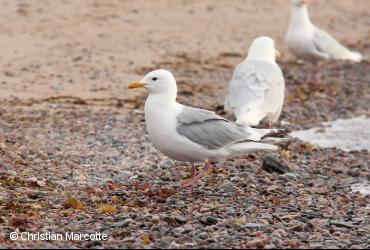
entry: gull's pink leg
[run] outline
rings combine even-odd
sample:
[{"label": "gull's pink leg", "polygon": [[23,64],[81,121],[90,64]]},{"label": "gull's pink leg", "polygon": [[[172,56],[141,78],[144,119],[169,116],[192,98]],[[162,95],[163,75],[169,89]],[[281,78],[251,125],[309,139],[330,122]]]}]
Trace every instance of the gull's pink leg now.
[{"label": "gull's pink leg", "polygon": [[[210,168],[210,162],[207,160],[205,163],[205,167],[197,174],[195,174],[195,167],[193,164],[192,171],[192,178],[189,180],[183,183],[184,184],[180,187],[182,188],[186,188],[191,187],[191,191],[195,190],[194,189],[194,185],[196,185],[200,179]],[[193,173],[193,167],[194,169],[194,176]]]},{"label": "gull's pink leg", "polygon": [[193,179],[196,175],[196,168],[194,164],[192,164],[191,173],[191,178]]},{"label": "gull's pink leg", "polygon": [[320,63],[317,63],[316,68],[315,78],[315,82],[313,83],[318,84],[320,83],[321,75],[321,67]]},{"label": "gull's pink leg", "polygon": [[194,182],[194,180],[197,174],[195,165],[193,164],[192,163],[191,174],[191,178],[183,183],[181,187],[182,188],[191,187],[192,191],[193,190]]},{"label": "gull's pink leg", "polygon": [[309,64],[308,69],[308,71],[305,82],[303,83],[308,84],[312,81],[313,76],[312,78],[314,72],[313,71],[313,65]]}]

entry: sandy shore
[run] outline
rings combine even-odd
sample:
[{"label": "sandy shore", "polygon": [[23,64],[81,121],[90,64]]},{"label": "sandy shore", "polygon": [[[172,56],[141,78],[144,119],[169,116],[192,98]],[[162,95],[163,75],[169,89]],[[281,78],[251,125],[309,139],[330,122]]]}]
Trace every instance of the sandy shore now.
[{"label": "sandy shore", "polygon": [[[0,12],[0,88],[0,98],[13,99],[45,98],[53,96],[74,96],[84,98],[122,98],[132,95],[126,91],[126,83],[141,76],[136,72],[144,66],[151,67],[171,54],[191,54],[203,60],[211,59],[223,53],[236,53],[245,55],[249,45],[256,36],[267,34],[276,39],[277,45],[284,53],[284,60],[291,60],[283,41],[289,17],[290,5],[288,0],[279,0],[263,1],[255,0],[243,1],[211,0],[195,1],[191,0],[129,1],[75,1],[71,0],[61,1],[12,1],[2,0]],[[370,9],[370,2],[366,0],[356,0],[356,4],[349,0],[335,0],[325,1],[313,0],[310,8],[313,21],[321,27],[327,29],[342,42],[359,48],[370,39],[369,23]]]}]

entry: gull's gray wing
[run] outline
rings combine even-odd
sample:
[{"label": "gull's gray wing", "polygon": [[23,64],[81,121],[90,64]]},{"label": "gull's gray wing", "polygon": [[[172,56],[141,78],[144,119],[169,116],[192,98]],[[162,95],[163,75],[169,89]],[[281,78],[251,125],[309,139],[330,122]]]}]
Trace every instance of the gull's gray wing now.
[{"label": "gull's gray wing", "polygon": [[345,55],[351,52],[331,36],[330,34],[323,30],[318,28],[315,28],[313,39],[313,42],[315,49],[324,54],[327,54],[329,58],[330,57],[334,58],[335,59],[340,59]]},{"label": "gull's gray wing", "polygon": [[243,127],[227,120],[213,112],[207,110],[183,106],[183,110],[178,114],[177,118],[178,124],[176,129],[179,134],[188,138],[188,139],[209,149],[215,149],[220,148],[228,144],[235,143],[239,141],[249,140],[250,133],[246,132]]}]

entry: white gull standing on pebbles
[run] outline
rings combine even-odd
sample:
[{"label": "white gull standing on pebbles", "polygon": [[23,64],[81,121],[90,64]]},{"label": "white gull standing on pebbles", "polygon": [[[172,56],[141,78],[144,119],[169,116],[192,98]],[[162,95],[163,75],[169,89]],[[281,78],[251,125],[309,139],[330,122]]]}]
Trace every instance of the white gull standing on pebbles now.
[{"label": "white gull standing on pebbles", "polygon": [[[143,87],[150,92],[145,104],[145,117],[147,130],[150,138],[154,146],[163,153],[173,159],[192,163],[192,179],[183,184],[183,187],[192,187],[199,179],[210,168],[210,161],[221,160],[259,150],[276,150],[277,146],[271,144],[287,141],[286,138],[274,138],[287,132],[281,129],[256,129],[246,126],[242,126],[229,121],[213,112],[207,110],[186,106],[176,102],[177,94],[177,85],[174,76],[168,71],[160,69],[149,73],[139,82],[133,82],[128,85],[129,89]],[[206,162],[205,168],[197,175],[194,162]]]},{"label": "white gull standing on pebbles", "polygon": [[255,39],[249,49],[247,58],[238,65],[235,70],[229,86],[229,92],[226,98],[225,105],[225,109],[229,114],[233,113],[236,118],[236,123],[244,125],[257,126],[262,120],[266,119],[271,129],[271,124],[277,122],[281,112],[284,100],[285,83],[282,71],[276,63],[275,59],[280,54],[275,48],[275,42],[269,37],[263,36]]},{"label": "white gull standing on pebbles", "polygon": [[308,12],[306,4],[309,0],[292,0],[292,6],[289,24],[285,39],[288,46],[292,53],[298,58],[317,65],[319,71],[319,66],[318,61],[332,59],[336,60],[347,60],[355,62],[360,62],[363,58],[360,53],[351,51],[337,41],[328,33],[312,24]]}]

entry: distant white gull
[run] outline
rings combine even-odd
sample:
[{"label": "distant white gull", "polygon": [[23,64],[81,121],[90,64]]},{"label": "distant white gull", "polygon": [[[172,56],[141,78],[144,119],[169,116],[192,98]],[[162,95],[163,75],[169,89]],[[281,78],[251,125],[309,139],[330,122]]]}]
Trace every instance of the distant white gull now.
[{"label": "distant white gull", "polygon": [[347,60],[355,62],[360,62],[363,58],[360,53],[351,51],[337,41],[328,33],[312,24],[308,12],[306,4],[309,0],[292,0],[292,6],[289,24],[285,39],[288,46],[292,53],[298,58],[319,66],[318,62],[321,60],[335,59],[333,60]]},{"label": "distant white gull", "polygon": [[229,90],[225,103],[225,109],[229,114],[233,113],[236,118],[236,123],[244,125],[257,126],[262,120],[266,119],[271,129],[271,124],[277,122],[282,110],[284,99],[285,84],[283,75],[281,70],[275,61],[275,57],[279,57],[279,53],[275,48],[275,42],[269,37],[263,36],[255,39],[249,49],[247,58],[238,65],[235,70],[230,83]]},{"label": "distant white gull", "polygon": [[[133,82],[128,85],[129,89],[143,87],[150,92],[145,104],[145,117],[147,130],[150,138],[154,146],[163,153],[173,159],[192,163],[192,179],[183,184],[183,187],[192,187],[199,179],[210,168],[210,161],[221,160],[259,150],[276,150],[277,146],[271,144],[287,141],[286,138],[273,138],[286,132],[284,130],[270,129],[256,129],[246,126],[238,125],[210,111],[202,109],[186,106],[176,102],[177,94],[177,85],[174,76],[168,71],[160,69],[149,73],[139,82]],[[198,175],[195,170],[194,162],[206,162],[205,167]]]}]

